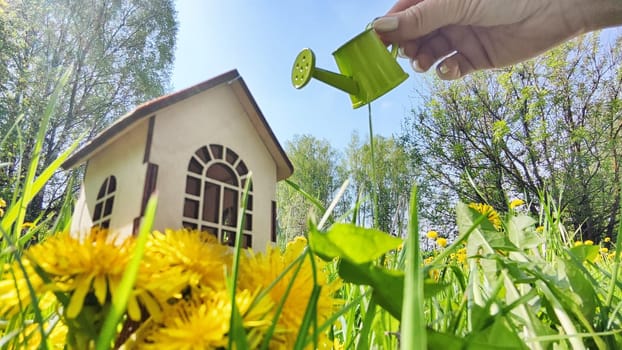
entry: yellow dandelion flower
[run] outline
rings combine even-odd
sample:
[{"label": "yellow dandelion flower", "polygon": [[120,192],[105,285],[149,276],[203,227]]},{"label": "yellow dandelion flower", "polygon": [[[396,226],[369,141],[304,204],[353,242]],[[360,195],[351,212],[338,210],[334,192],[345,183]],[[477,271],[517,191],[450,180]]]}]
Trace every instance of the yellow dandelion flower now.
[{"label": "yellow dandelion flower", "polygon": [[525,201],[521,199],[513,199],[509,204],[509,208],[512,209],[516,208],[517,207],[521,206],[525,204]]},{"label": "yellow dandelion flower", "polygon": [[590,246],[588,245],[592,245],[595,243],[591,240],[586,240],[583,242],[584,244]]},{"label": "yellow dandelion flower", "polygon": [[574,244],[575,248],[577,246],[580,246],[584,244],[582,241],[575,241]]},{"label": "yellow dandelion flower", "polygon": [[[21,260],[21,267],[17,261],[10,264],[5,264],[2,270],[0,285],[0,315],[4,315],[10,317],[14,315],[31,304],[32,300],[35,298],[42,300],[41,295],[45,290],[44,282],[36,272],[33,266],[29,260],[25,258]],[[36,293],[32,297],[28,284],[29,282]]]},{"label": "yellow dandelion flower", "polygon": [[444,248],[447,244],[448,243],[446,238],[441,237],[436,240],[436,243],[439,247]]},{"label": "yellow dandelion flower", "polygon": [[487,204],[477,203],[472,203],[468,206],[482,214],[487,215],[488,219],[493,225],[497,230],[500,230],[502,226],[500,216],[497,211],[495,211],[493,207]]},{"label": "yellow dandelion flower", "polygon": [[336,350],[344,350],[345,348],[345,344],[341,342],[338,338],[334,338],[333,345],[333,349]]},{"label": "yellow dandelion flower", "polygon": [[605,237],[603,241],[606,243],[612,242],[611,241],[611,237]]},{"label": "yellow dandelion flower", "polygon": [[[292,283],[291,290],[285,300],[283,309],[277,322],[277,330],[270,343],[271,348],[288,349],[292,348],[298,335],[298,331],[302,322],[306,308],[314,288],[313,269],[309,257],[304,257],[299,270],[297,265],[289,270],[272,288],[268,293],[274,304],[279,304],[285,296],[290,282]],[[243,289],[255,290],[259,288],[265,288],[276,280],[283,271],[302,254],[306,246],[306,239],[298,238],[293,242],[288,244],[284,252],[280,252],[278,248],[268,246],[265,252],[257,253],[250,250],[242,257],[239,274],[238,286]],[[317,283],[322,287],[316,306],[317,323],[321,324],[332,314],[340,302],[332,296],[340,287],[340,281],[328,282],[327,263],[316,258],[316,269]],[[297,276],[293,275],[297,269]]]},{"label": "yellow dandelion flower", "polygon": [[433,239],[433,240],[437,238],[438,236],[438,232],[433,230],[427,232],[426,237],[429,239]]},{"label": "yellow dandelion flower", "polygon": [[542,233],[544,230],[544,226],[539,226],[535,228],[536,232]]},{"label": "yellow dandelion flower", "polygon": [[[113,235],[109,236],[107,230],[94,228],[91,232],[83,237],[73,237],[67,233],[60,233],[49,238],[45,241],[28,249],[26,253],[28,258],[48,275],[52,281],[55,290],[71,293],[71,298],[65,310],[65,315],[71,319],[75,318],[81,311],[87,295],[92,295],[99,305],[104,305],[110,297],[114,299],[127,265],[134,251],[135,241],[131,238],[118,242]],[[134,294],[132,294],[128,302],[128,312],[133,319],[140,319],[140,311]]]},{"label": "yellow dandelion flower", "polygon": [[[136,284],[140,290],[147,290],[161,305],[171,298],[182,298],[181,293],[188,288],[206,288],[214,290],[220,290],[225,288],[225,273],[231,264],[231,252],[230,248],[219,243],[217,239],[209,233],[183,229],[181,230],[167,230],[163,233],[157,231],[153,232],[146,246],[143,262]],[[150,312],[155,311],[148,307]]]},{"label": "yellow dandelion flower", "polygon": [[430,256],[424,259],[423,260],[423,264],[425,265],[429,265],[433,262],[434,258],[433,256]]},{"label": "yellow dandelion flower", "polygon": [[22,225],[22,229],[29,229],[35,227],[35,224],[31,222],[24,222]]},{"label": "yellow dandelion flower", "polygon": [[5,208],[6,206],[6,201],[2,198],[0,198],[0,208]]},{"label": "yellow dandelion flower", "polygon": [[438,269],[430,269],[429,274],[430,278],[438,282],[438,281],[440,277],[440,270]]},{"label": "yellow dandelion flower", "polygon": [[[62,320],[58,320],[52,329],[47,333],[45,338],[46,340],[47,348],[60,350],[66,348],[68,329],[66,325],[62,323]],[[32,323],[24,327],[23,331],[19,334],[20,348],[27,349],[38,349],[42,348],[41,339],[41,332],[38,324]],[[43,328],[47,331],[50,326],[49,322],[44,322]]]},{"label": "yellow dandelion flower", "polygon": [[609,252],[609,249],[605,247],[602,247],[598,250],[602,253],[606,253],[605,254]]},{"label": "yellow dandelion flower", "polygon": [[[188,300],[182,299],[164,308],[160,322],[151,318],[143,327],[138,330],[135,342],[127,344],[127,349],[223,349],[227,347],[231,313],[231,299],[227,291],[221,290],[216,292],[196,293]],[[260,345],[264,332],[269,326],[271,321],[270,312],[273,307],[272,301],[266,297],[256,301],[256,295],[247,290],[236,293],[236,304],[242,319],[242,323],[248,336],[250,348],[256,348]]]}]

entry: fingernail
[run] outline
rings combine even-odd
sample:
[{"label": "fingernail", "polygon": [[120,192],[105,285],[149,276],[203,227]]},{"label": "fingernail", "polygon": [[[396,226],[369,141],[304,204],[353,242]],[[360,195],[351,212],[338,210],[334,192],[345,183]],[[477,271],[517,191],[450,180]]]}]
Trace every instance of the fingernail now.
[{"label": "fingernail", "polygon": [[403,48],[401,47],[399,47],[398,50],[398,56],[402,58],[407,58],[407,57],[405,53]]},{"label": "fingernail", "polygon": [[455,79],[459,78],[461,74],[460,71],[459,67],[457,64],[453,67],[448,66],[445,62],[441,64],[440,64],[438,68],[438,72],[440,77],[444,79]]},{"label": "fingernail", "polygon": [[378,32],[387,32],[392,31],[397,29],[398,27],[399,22],[397,17],[389,16],[385,16],[387,17],[382,17],[377,19],[373,21],[373,28]]},{"label": "fingernail", "polygon": [[420,66],[417,60],[411,60],[411,65],[414,71],[421,73],[426,72]]},{"label": "fingernail", "polygon": [[449,69],[446,64],[445,65],[444,63],[439,66],[439,72],[443,74],[444,75],[448,73],[449,71]]}]

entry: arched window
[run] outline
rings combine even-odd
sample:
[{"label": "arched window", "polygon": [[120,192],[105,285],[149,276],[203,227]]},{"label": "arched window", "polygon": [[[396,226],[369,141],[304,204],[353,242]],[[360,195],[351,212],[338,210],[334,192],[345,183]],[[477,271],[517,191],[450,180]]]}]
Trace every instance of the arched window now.
[{"label": "arched window", "polygon": [[112,213],[116,188],[116,179],[114,176],[110,176],[105,179],[98,192],[92,217],[93,221],[93,227],[98,226],[104,228],[109,228],[110,224],[110,220]]},{"label": "arched window", "polygon": [[[222,242],[234,246],[235,235],[240,205],[244,188],[248,175],[248,170],[245,164],[234,151],[221,145],[213,144],[199,148],[191,158],[188,164],[186,182],[186,187],[183,211],[183,226],[209,232],[218,237]],[[252,218],[253,204],[252,187],[249,194],[247,207],[244,211],[245,219],[242,247],[252,247]]]}]

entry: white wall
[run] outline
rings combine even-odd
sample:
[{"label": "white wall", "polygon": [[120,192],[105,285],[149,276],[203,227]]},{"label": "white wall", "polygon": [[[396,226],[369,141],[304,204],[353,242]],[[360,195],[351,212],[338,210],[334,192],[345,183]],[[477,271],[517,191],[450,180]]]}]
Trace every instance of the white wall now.
[{"label": "white wall", "polygon": [[219,144],[230,148],[235,151],[253,173],[253,195],[254,199],[253,218],[253,248],[263,250],[270,241],[271,223],[271,201],[275,199],[276,185],[276,169],[274,161],[255,130],[230,87],[223,84],[177,103],[157,112],[156,116],[150,162],[159,165],[157,185],[160,200],[154,225],[159,229],[181,227],[187,168],[189,159],[200,147],[210,144]]},{"label": "white wall", "polygon": [[97,152],[88,162],[85,177],[86,202],[92,216],[98,191],[106,178],[112,175],[116,177],[116,189],[110,225],[110,229],[118,232],[123,235],[132,235],[133,223],[134,219],[140,215],[141,204],[146,170],[146,166],[143,162],[147,133],[148,117],[136,125],[128,132],[104,148],[105,152]]}]

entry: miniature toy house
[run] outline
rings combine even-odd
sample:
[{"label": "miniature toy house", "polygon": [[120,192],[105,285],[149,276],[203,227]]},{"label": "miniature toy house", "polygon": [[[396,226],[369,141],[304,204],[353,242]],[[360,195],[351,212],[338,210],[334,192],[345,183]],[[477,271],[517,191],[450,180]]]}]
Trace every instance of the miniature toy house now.
[{"label": "miniature toy house", "polygon": [[[159,230],[187,227],[209,232],[225,243],[233,245],[238,215],[245,215],[242,246],[263,249],[269,241],[276,241],[276,183],[292,175],[293,166],[274,135],[240,75],[233,70],[190,88],[144,103],[118,120],[66,160],[62,167],[68,169],[87,163],[80,196],[73,215],[72,232],[83,232],[94,226],[103,226],[127,236],[137,232],[149,196],[157,189],[158,205],[153,228]],[[240,208],[244,187],[250,177],[251,181],[248,204],[244,210]]]}]

